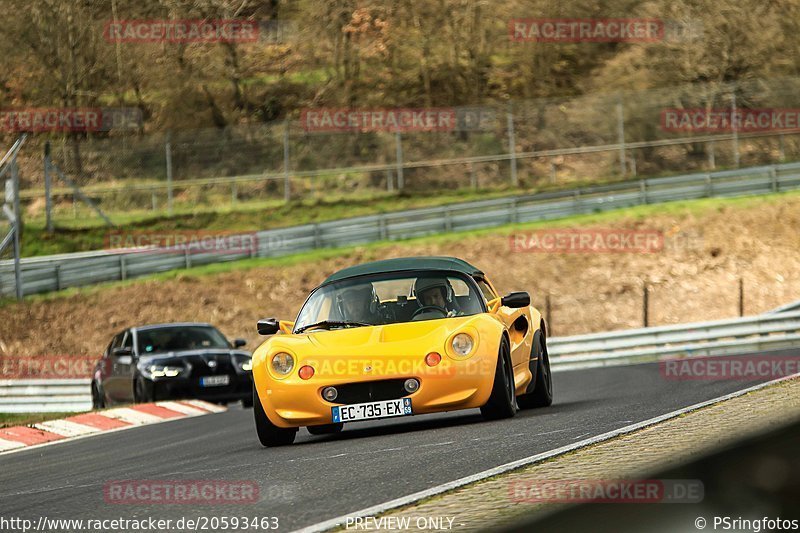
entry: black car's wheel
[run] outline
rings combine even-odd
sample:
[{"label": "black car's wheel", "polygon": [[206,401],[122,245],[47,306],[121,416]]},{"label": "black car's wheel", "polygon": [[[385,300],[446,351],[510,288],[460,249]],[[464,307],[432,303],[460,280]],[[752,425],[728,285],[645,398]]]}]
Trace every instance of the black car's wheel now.
[{"label": "black car's wheel", "polygon": [[307,429],[310,434],[315,435],[320,435],[333,434],[341,432],[343,428],[343,423],[334,423],[330,424],[321,425],[313,426],[308,426]]},{"label": "black car's wheel", "polygon": [[520,407],[525,409],[530,408],[551,406],[553,397],[552,394],[552,377],[544,333],[538,332],[537,333],[534,343],[532,356],[537,357],[534,375],[534,380],[526,393],[518,398],[518,402]]},{"label": "black car's wheel", "polygon": [[92,398],[92,407],[94,410],[101,409],[105,408],[105,402],[104,398],[100,392],[98,386],[96,382],[92,382],[91,390]]},{"label": "black car's wheel", "polygon": [[481,407],[481,412],[484,418],[491,420],[513,417],[517,410],[517,405],[515,395],[513,369],[510,356],[510,347],[507,339],[503,337],[499,350],[492,391],[488,401],[485,405]]},{"label": "black car's wheel", "polygon": [[256,430],[260,443],[266,447],[272,447],[292,444],[295,438],[298,428],[281,428],[274,425],[268,418],[259,399],[255,384],[253,385],[253,408]]},{"label": "black car's wheel", "polygon": [[139,377],[134,380],[134,403],[147,403],[155,401],[155,394],[152,386],[150,386],[143,378]]}]

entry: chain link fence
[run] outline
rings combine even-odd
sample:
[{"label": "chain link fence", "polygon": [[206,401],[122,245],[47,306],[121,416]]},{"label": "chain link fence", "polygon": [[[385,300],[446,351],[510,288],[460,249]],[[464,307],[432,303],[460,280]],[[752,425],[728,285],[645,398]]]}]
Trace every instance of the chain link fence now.
[{"label": "chain link fence", "polygon": [[[69,135],[51,139],[53,162],[99,206],[113,216],[146,212],[169,212],[254,203],[365,197],[404,191],[423,194],[456,189],[537,189],[574,184],[775,163],[798,158],[800,151],[800,129],[783,127],[752,129],[721,128],[714,131],[668,128],[664,113],[671,109],[729,110],[756,109],[800,109],[800,78],[788,78],[724,84],[698,84],[662,89],[524,101],[453,109],[475,121],[468,127],[442,131],[367,131],[311,132],[299,116],[283,122],[215,129],[146,134]],[[38,138],[20,156],[23,208],[29,216],[43,216],[44,200],[41,153],[36,153]],[[91,212],[75,200],[73,190],[54,179],[54,219],[80,218]]]}]

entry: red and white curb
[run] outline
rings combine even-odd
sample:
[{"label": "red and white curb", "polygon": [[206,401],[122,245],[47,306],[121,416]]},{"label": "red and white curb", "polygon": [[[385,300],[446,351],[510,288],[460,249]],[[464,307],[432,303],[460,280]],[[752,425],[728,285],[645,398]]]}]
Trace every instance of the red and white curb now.
[{"label": "red and white curb", "polygon": [[225,407],[199,400],[181,400],[132,405],[72,416],[64,419],[52,420],[25,426],[14,426],[0,429],[0,454],[8,452],[18,451],[34,446],[66,441],[101,433],[126,429],[181,418],[198,416],[225,411]]}]

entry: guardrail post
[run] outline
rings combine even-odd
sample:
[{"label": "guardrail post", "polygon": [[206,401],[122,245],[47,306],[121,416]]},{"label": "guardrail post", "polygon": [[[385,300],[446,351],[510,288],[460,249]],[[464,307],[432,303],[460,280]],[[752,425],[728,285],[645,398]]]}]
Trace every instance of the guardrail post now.
[{"label": "guardrail post", "polygon": [[449,207],[445,207],[444,209],[445,229],[446,232],[451,232],[452,230],[452,226],[451,211]]},{"label": "guardrail post", "polygon": [[647,191],[646,180],[641,178],[640,183],[640,191],[641,203],[643,204],[647,204],[648,202]]},{"label": "guardrail post", "polygon": [[573,195],[574,205],[574,207],[576,214],[580,212],[580,198],[581,194],[580,189],[580,188],[576,189]]},{"label": "guardrail post", "polygon": [[379,227],[379,235],[381,240],[387,240],[388,235],[387,234],[387,228],[386,217],[384,214],[380,214],[378,219]]},{"label": "guardrail post", "polygon": [[171,132],[167,132],[165,147],[166,170],[167,178],[167,209],[168,215],[172,216],[173,202],[173,183],[172,162],[171,139]]},{"label": "guardrail post", "polygon": [[777,173],[776,166],[772,164],[769,171],[771,182],[771,188],[772,192],[779,192],[779,184],[777,178]]},{"label": "guardrail post", "polygon": [[185,254],[185,268],[187,269],[191,268],[191,263],[190,250],[188,246],[186,246],[185,250],[184,248]]},{"label": "guardrail post", "polygon": [[321,248],[321,241],[320,228],[318,223],[314,223],[313,228],[313,247],[316,248]]},{"label": "guardrail post", "polygon": [[647,284],[645,282],[643,289],[643,326],[648,328],[649,324],[649,293]]},{"label": "guardrail post", "polygon": [[510,202],[510,215],[511,223],[517,223],[518,221],[518,215],[517,200],[516,198],[512,198]]},{"label": "guardrail post", "polygon": [[711,173],[707,173],[705,178],[706,182],[706,196],[708,197],[712,197],[713,193],[713,185],[712,180]]},{"label": "guardrail post", "polygon": [[784,163],[785,159],[784,135],[784,134],[780,132],[779,137],[779,161]]},{"label": "guardrail post", "polygon": [[127,269],[126,258],[124,254],[120,254],[120,280],[124,281],[125,280],[127,279]]},{"label": "guardrail post", "polygon": [[61,286],[61,275],[60,273],[61,269],[61,265],[56,263],[54,271],[56,286],[56,291],[60,291],[62,287]]},{"label": "guardrail post", "polygon": [[507,117],[507,131],[508,137],[511,168],[511,183],[515,188],[518,184],[517,165],[515,143],[514,121],[513,114],[513,104],[509,102]]}]

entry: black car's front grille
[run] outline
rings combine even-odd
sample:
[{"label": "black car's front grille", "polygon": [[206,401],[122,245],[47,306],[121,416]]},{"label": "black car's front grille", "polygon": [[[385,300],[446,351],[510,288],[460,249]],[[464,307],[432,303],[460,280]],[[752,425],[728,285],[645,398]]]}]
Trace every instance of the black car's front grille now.
[{"label": "black car's front grille", "polygon": [[338,393],[338,397],[331,403],[342,404],[352,404],[379,401],[398,399],[409,395],[403,385],[406,379],[391,379],[385,380],[367,382],[353,383],[336,386]]},{"label": "black car's front grille", "polygon": [[[192,377],[197,378],[207,376],[211,376],[225,374],[234,374],[235,370],[229,357],[221,357],[209,360],[195,361],[192,362]],[[209,365],[209,361],[217,361],[213,366]]]}]

